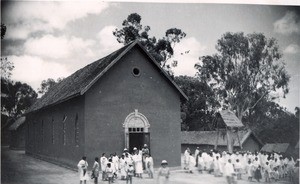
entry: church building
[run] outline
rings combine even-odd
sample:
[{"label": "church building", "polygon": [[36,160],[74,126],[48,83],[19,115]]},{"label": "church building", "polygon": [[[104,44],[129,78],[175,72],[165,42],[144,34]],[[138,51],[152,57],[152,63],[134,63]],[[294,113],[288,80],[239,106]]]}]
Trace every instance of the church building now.
[{"label": "church building", "polygon": [[49,161],[75,168],[82,156],[86,155],[91,166],[95,157],[100,157],[102,153],[110,154],[115,152],[120,155],[126,147],[131,153],[133,147],[142,148],[144,144],[148,145],[156,167],[160,164],[162,160],[167,160],[170,167],[178,167],[181,163],[181,123],[180,108],[181,100],[187,100],[186,96],[168,75],[139,42],[132,42],[107,56],[92,63],[77,71],[54,86],[32,106],[26,114],[26,136],[26,153]]}]

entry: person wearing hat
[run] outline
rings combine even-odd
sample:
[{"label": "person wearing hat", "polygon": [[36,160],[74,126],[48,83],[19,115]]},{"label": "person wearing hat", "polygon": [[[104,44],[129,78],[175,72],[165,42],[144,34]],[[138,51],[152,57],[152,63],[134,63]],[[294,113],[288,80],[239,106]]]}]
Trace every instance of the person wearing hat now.
[{"label": "person wearing hat", "polygon": [[134,171],[133,164],[131,163],[128,164],[129,166],[126,171],[127,175],[127,177],[126,184],[128,184],[130,181],[130,184],[132,184],[132,178],[134,174]]},{"label": "person wearing hat", "polygon": [[134,164],[135,173],[137,177],[142,178],[143,169],[142,156],[142,152],[137,151],[137,148],[133,149],[136,150],[134,155],[132,157]]},{"label": "person wearing hat", "polygon": [[167,161],[166,160],[162,160],[161,165],[161,166],[158,171],[157,184],[164,184],[168,183],[170,173]]}]

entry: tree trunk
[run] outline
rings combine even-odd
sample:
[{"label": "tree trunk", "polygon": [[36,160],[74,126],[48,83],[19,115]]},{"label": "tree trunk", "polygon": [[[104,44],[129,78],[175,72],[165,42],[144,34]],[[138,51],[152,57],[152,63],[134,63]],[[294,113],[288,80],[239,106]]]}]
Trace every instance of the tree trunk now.
[{"label": "tree trunk", "polygon": [[228,152],[231,153],[233,153],[233,147],[232,134],[231,129],[227,127],[226,129],[227,143]]}]

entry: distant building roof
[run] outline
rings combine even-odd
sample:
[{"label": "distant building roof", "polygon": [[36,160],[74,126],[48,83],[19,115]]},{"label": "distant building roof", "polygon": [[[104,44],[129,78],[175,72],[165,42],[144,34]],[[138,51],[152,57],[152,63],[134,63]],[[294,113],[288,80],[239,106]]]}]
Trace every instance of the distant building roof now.
[{"label": "distant building roof", "polygon": [[26,119],[27,118],[23,116],[19,118],[9,127],[9,130],[17,130],[19,126],[20,127],[25,121]]},{"label": "distant building roof", "polygon": [[135,46],[139,46],[147,55],[160,71],[167,79],[176,90],[180,93],[183,98],[187,99],[187,97],[184,93],[175,83],[170,77],[160,66],[138,41],[135,41],[123,47],[107,56],[92,63],[82,68],[60,82],[56,84],[44,95],[34,103],[26,113],[34,111],[53,105],[58,104],[65,101],[80,95],[82,95],[112,67],[116,63],[128,52]]},{"label": "distant building roof", "polygon": [[[205,145],[215,145],[217,141],[218,133],[217,131],[182,131],[181,134],[181,140],[182,144],[186,144]],[[238,135],[241,143],[243,145],[244,142],[249,138],[252,133],[252,131],[250,130],[242,130],[244,131],[239,131]],[[219,131],[218,146],[227,146],[227,138],[226,134],[223,134],[226,132]],[[233,135],[234,142],[234,146],[239,146],[239,143],[238,138],[236,134]],[[260,141],[258,142],[262,144],[260,140],[258,139],[256,140]]]},{"label": "distant building roof", "polygon": [[261,151],[274,152],[272,151],[276,152],[280,152],[285,153],[287,150],[290,144],[288,143],[268,143],[264,145],[261,149]]},{"label": "distant building roof", "polygon": [[233,112],[229,110],[223,110],[219,112],[223,120],[227,127],[243,127],[244,125],[242,123],[237,117],[234,112]]}]

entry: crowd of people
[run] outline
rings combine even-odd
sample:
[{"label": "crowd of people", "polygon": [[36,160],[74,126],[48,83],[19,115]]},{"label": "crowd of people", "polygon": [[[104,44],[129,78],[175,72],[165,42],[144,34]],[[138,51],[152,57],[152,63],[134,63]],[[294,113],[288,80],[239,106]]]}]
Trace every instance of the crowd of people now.
[{"label": "crowd of people", "polygon": [[[299,180],[299,158],[295,161],[293,157],[274,152],[263,152],[265,151],[250,153],[252,152],[236,151],[231,153],[224,151],[211,150],[209,151],[197,149],[193,152],[188,148],[184,152],[183,158],[184,170],[189,173],[199,172],[200,174],[206,172],[215,176],[216,177],[225,177],[228,184],[235,184],[239,180],[245,179],[249,181],[262,181],[272,183],[281,180],[287,180],[297,184]],[[98,184],[98,178],[102,175],[102,181],[108,181],[109,184],[114,183],[116,179],[126,180],[127,184],[132,184],[133,177],[139,178],[143,178],[143,173],[147,173],[149,178],[153,178],[154,172],[154,166],[153,159],[146,144],[141,150],[134,148],[132,154],[125,148],[120,157],[116,153],[108,155],[108,158],[104,152],[99,159],[97,156],[93,165],[91,174],[89,175],[87,171],[88,165],[86,157],[82,157],[77,166],[78,166],[80,179],[80,184],[84,183],[85,184],[90,178],[93,179],[95,184]],[[157,184],[163,184],[168,182],[170,173],[167,161],[163,160],[157,174]]]},{"label": "crowd of people", "polygon": [[[143,174],[145,170],[149,178],[153,178],[154,170],[154,164],[153,159],[150,153],[149,147],[145,144],[143,148],[139,151],[137,148],[133,148],[133,153],[130,154],[128,150],[125,148],[121,156],[118,156],[116,153],[110,154],[108,158],[104,152],[101,157],[96,157],[92,169],[91,177],[87,172],[88,164],[86,160],[86,157],[82,157],[77,166],[79,170],[80,184],[85,183],[89,180],[89,178],[93,179],[95,184],[97,184],[100,173],[102,176],[102,181],[108,181],[109,184],[114,183],[117,178],[119,178],[122,180],[126,180],[126,183],[132,184],[132,177],[143,178],[142,173]],[[157,183],[165,183],[164,180],[167,181],[169,174],[169,170],[167,161],[163,160],[161,164],[161,168],[159,169],[158,174]]]},{"label": "crowd of people", "polygon": [[286,179],[292,182],[298,182],[299,178],[299,158],[295,161],[293,157],[278,153],[274,152],[264,152],[264,151],[252,153],[248,151],[247,152],[239,151],[241,152],[236,151],[231,153],[225,151],[221,152],[216,150],[204,151],[206,150],[200,150],[198,146],[193,154],[188,147],[184,153],[184,168],[187,172],[192,173],[196,171],[200,173],[205,171],[217,177],[225,176],[228,183],[235,183],[243,177],[250,181],[255,181],[260,182],[262,179],[266,182],[275,182],[281,180]]}]

